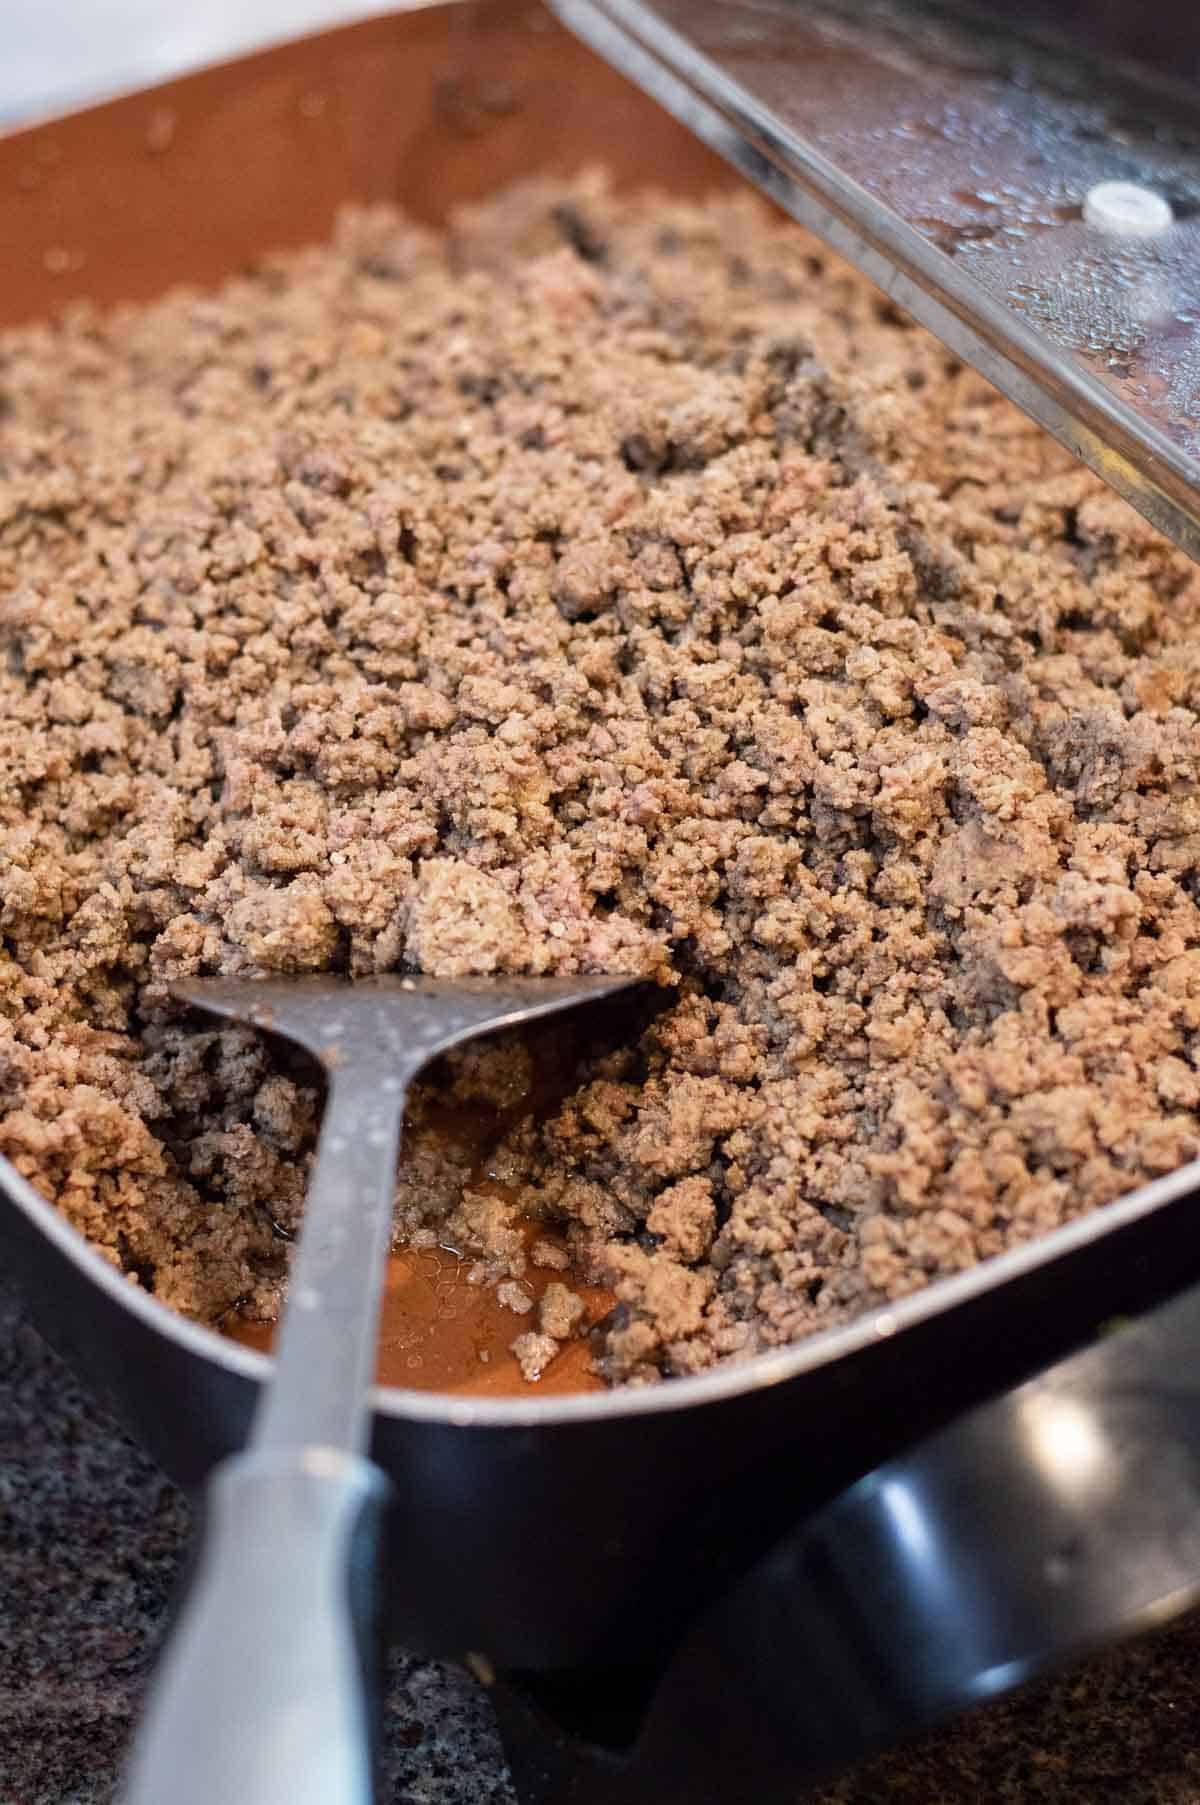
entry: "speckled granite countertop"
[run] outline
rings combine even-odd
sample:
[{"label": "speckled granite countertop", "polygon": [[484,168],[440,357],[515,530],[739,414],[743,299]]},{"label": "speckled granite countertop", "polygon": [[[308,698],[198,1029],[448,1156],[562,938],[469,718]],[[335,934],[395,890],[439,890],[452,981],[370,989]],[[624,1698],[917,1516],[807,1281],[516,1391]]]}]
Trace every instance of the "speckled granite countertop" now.
[{"label": "speckled granite countertop", "polygon": [[[188,1507],[170,1484],[91,1404],[0,1289],[0,1805],[107,1805],[188,1530]],[[935,1805],[952,1801],[1028,1805],[1200,1805],[1200,1613],[1180,1625],[855,1773],[802,1805]],[[489,1708],[474,1682],[457,1670],[399,1656],[393,1663],[387,1727],[385,1805],[515,1805]]]}]

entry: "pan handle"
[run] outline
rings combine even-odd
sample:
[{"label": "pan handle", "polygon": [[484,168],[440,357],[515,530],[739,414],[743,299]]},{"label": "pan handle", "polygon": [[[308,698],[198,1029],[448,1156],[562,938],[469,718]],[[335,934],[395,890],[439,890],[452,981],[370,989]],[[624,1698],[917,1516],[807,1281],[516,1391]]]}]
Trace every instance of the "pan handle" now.
[{"label": "pan handle", "polygon": [[775,1801],[974,1705],[1172,1617],[1200,1598],[1200,1286],[1103,1337],[1017,1389],[985,1404],[874,1471],[800,1524],[693,1626],[654,1696],[639,1743],[636,1767],[662,1784],[644,1796],[698,1805],[726,1797],[735,1780],[743,1796]]},{"label": "pan handle", "polygon": [[372,1795],[375,1570],[387,1483],[379,1469],[360,1456],[319,1448],[243,1453],[221,1463],[208,1484],[203,1536],[188,1593],[153,1685],[121,1797],[126,1805],[369,1805]]}]

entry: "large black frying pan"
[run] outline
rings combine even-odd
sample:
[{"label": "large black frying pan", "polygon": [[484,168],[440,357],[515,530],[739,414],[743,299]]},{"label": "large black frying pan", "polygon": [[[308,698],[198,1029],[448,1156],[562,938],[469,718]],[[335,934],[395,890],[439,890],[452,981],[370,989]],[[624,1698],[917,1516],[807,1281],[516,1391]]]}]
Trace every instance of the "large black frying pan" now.
[{"label": "large black frying pan", "polygon": [[[863,1474],[1090,1341],[1112,1318],[1136,1315],[1200,1278],[1200,1239],[1192,1228],[1200,1165],[1193,1165],[1020,1250],[796,1348],[648,1390],[576,1397],[460,1400],[393,1389],[377,1394],[373,1453],[396,1487],[386,1600],[394,1632],[416,1650],[476,1653],[479,1666],[518,1669],[654,1670],[709,1609],[751,1645],[764,1635],[776,1674],[792,1670],[790,1639],[804,1635],[787,1602],[808,1613],[811,1573],[789,1539],[797,1524]],[[435,6],[321,35],[0,140],[0,239],[9,249],[0,321],[29,318],[85,293],[100,301],[150,296],[181,280],[214,281],[266,246],[320,237],[341,201],[395,198],[429,218],[531,170],[564,171],[599,159],[625,182],[651,168],[657,181],[694,193],[735,179],[679,127],[564,34],[543,11],[510,4]],[[0,1235],[5,1270],[24,1291],[39,1327],[177,1480],[190,1485],[241,1442],[267,1360],[175,1316],[119,1276],[6,1164],[0,1160]],[[1151,1422],[1165,1458],[1187,1425],[1161,1412]],[[889,1735],[905,1717],[902,1701],[876,1721]],[[1152,1362],[1142,1393],[1177,1376]],[[755,1597],[754,1628],[735,1606]],[[702,1661],[686,1683],[702,1697]]]}]

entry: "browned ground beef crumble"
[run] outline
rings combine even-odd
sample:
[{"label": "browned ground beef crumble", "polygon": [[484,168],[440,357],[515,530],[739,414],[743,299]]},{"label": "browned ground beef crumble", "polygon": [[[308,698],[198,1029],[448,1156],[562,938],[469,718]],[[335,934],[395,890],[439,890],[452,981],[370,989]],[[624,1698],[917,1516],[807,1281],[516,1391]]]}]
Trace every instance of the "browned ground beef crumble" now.
[{"label": "browned ground beef crumble", "polygon": [[[386,211],[347,217],[331,247],[275,258],[219,293],[9,333],[0,342],[0,1149],[113,1260],[179,1310],[214,1320],[236,1302],[270,1316],[315,1130],[317,1089],[245,1032],[203,1030],[166,1000],[166,981],[196,972],[630,970],[671,986],[667,1005],[625,1044],[586,1061],[548,1117],[521,1113],[534,1065],[524,1044],[470,1052],[419,1098],[399,1190],[399,1232],[455,1244],[503,1282],[524,1270],[518,1209],[565,1224],[575,1271],[618,1292],[600,1351],[608,1378],[646,1380],[781,1344],[1015,1245],[1188,1160],[1199,1150],[1200,572],[1047,438],[807,237],[745,198],[689,207],[585,182],[519,190],[435,236]],[[557,1282],[536,1316],[513,1314],[534,1371],[578,1324],[578,1298]],[[472,1149],[444,1131],[447,1093],[499,1133],[483,1186]]]}]

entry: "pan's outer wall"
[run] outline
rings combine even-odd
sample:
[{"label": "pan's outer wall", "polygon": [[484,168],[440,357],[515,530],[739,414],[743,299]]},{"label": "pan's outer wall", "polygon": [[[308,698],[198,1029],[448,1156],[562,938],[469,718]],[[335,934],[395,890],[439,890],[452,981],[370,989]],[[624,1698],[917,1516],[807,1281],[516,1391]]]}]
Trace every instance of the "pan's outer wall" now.
[{"label": "pan's outer wall", "polygon": [[0,326],[44,317],[68,302],[145,300],[181,283],[213,285],[273,248],[313,242],[327,235],[339,207],[349,202],[397,201],[419,218],[433,222],[529,173],[565,174],[601,162],[621,184],[647,180],[685,195],[738,183],[728,166],[527,0],[458,0],[319,34],[0,138],[0,243],[6,252]]},{"label": "pan's outer wall", "polygon": [[[392,1411],[376,1416],[374,1452],[398,1490],[389,1539],[392,1626],[414,1649],[487,1652],[499,1666],[556,1667],[588,1657],[625,1662],[644,1653],[818,1500],[944,1420],[1076,1346],[1101,1316],[1139,1308],[1195,1276],[1200,1258],[1186,1197],[1099,1238],[1072,1257],[1069,1285],[1045,1262],[909,1326],[891,1343],[870,1340],[853,1353],[818,1359],[784,1383],[750,1379],[744,1391],[699,1406],[522,1427],[433,1421]],[[737,182],[726,167],[538,10],[506,0],[462,0],[327,33],[0,139],[0,239],[6,254],[0,325],[45,317],[66,302],[147,299],[178,283],[215,284],[270,248],[320,239],[343,202],[395,199],[430,221],[529,172],[560,173],[603,162],[618,181],[646,180],[692,195]],[[0,1186],[0,1232],[5,1270],[26,1293],[40,1328],[178,1481],[189,1484],[242,1442],[254,1396],[249,1380],[189,1346],[91,1275],[96,1256],[39,1226],[37,1209]]]},{"label": "pan's outer wall", "polygon": [[[871,1337],[850,1353],[828,1354],[783,1382],[754,1384],[718,1400],[643,1414],[610,1413],[580,1421],[541,1420],[529,1425],[465,1424],[390,1411],[376,1413],[372,1452],[396,1487],[388,1534],[385,1604],[394,1632],[411,1648],[431,1653],[485,1652],[501,1667],[554,1668],[589,1659],[626,1666],[666,1645],[686,1622],[820,1502],[940,1424],[1076,1348],[1106,1316],[1134,1313],[1200,1276],[1193,1191],[1090,1239],[1061,1262],[1050,1257],[908,1325],[891,1340]],[[5,1273],[23,1290],[40,1330],[176,1480],[194,1486],[214,1462],[242,1445],[254,1400],[253,1383],[172,1331],[178,1320],[156,1307],[129,1308],[121,1285],[96,1281],[100,1258],[41,1202],[33,1203],[0,1172],[0,1235]]]}]

